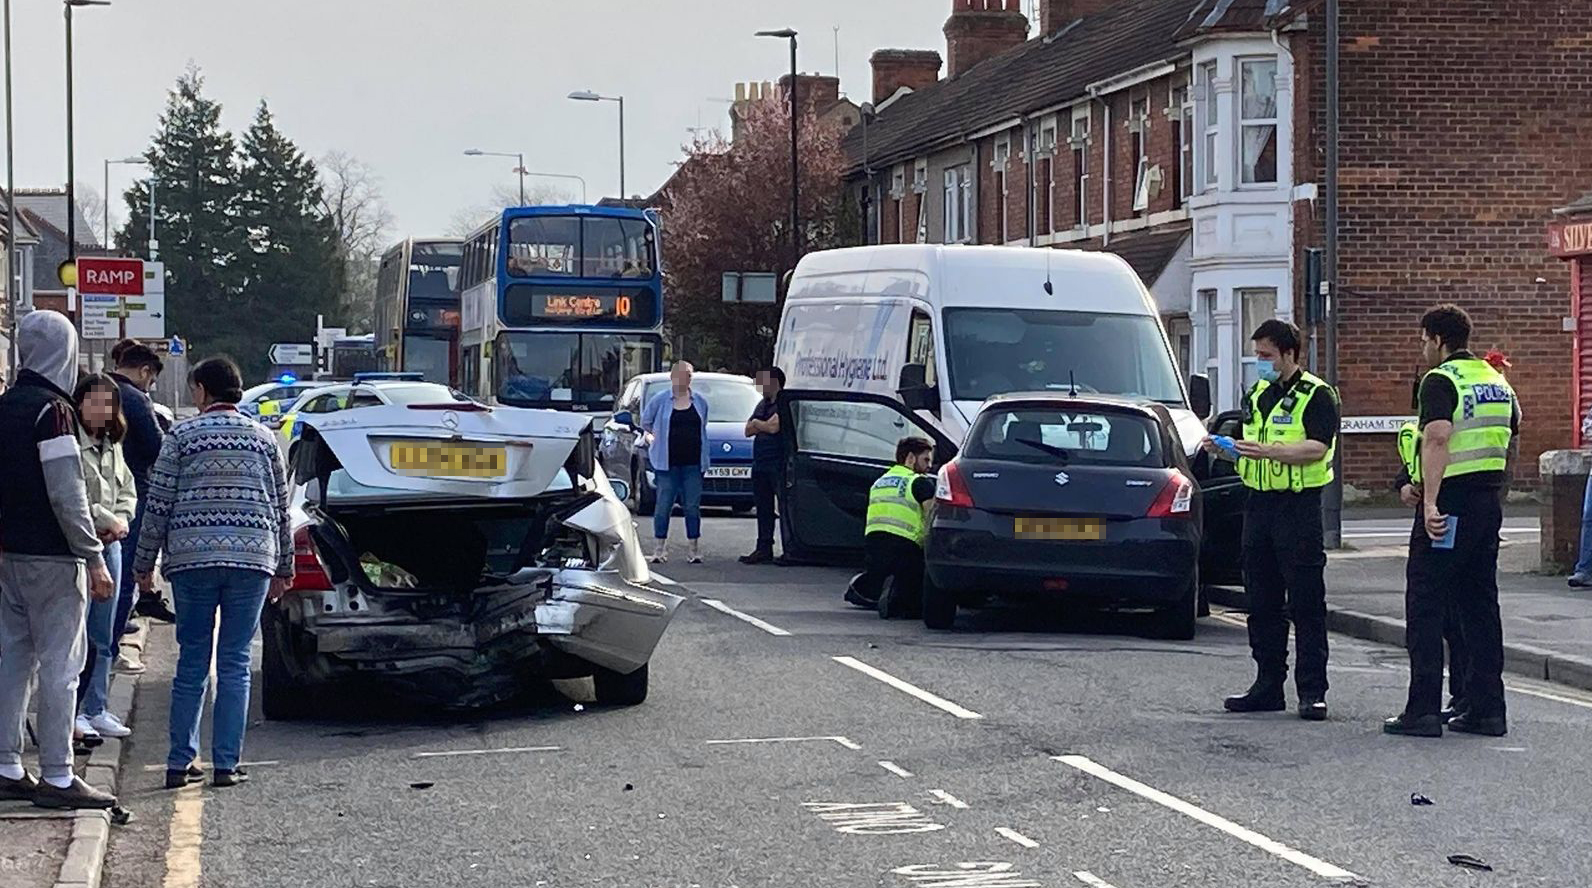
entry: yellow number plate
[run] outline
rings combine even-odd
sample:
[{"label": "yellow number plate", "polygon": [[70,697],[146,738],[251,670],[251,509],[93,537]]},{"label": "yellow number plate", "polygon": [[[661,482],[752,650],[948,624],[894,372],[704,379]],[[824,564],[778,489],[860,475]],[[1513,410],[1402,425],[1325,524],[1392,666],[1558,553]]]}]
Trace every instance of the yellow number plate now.
[{"label": "yellow number plate", "polygon": [[1104,526],[1101,520],[1096,518],[1067,518],[1028,516],[1018,516],[1014,517],[1014,529],[1016,537],[1026,539],[1067,540],[1102,540]]},{"label": "yellow number plate", "polygon": [[399,442],[391,445],[390,458],[394,471],[409,475],[465,477],[498,477],[506,472],[507,448],[421,442]]}]

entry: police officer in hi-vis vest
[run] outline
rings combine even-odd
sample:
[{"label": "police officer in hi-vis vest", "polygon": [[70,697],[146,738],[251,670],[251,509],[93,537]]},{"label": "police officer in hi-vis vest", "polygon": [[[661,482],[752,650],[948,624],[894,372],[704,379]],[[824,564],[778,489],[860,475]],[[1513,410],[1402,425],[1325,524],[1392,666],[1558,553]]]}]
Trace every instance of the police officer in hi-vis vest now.
[{"label": "police officer in hi-vis vest", "polygon": [[[1242,439],[1235,442],[1239,473],[1249,493],[1244,519],[1243,545],[1246,589],[1249,600],[1248,631],[1258,676],[1247,692],[1226,698],[1223,706],[1231,712],[1281,711],[1286,708],[1284,693],[1290,620],[1298,642],[1295,675],[1299,718],[1315,721],[1327,718],[1327,637],[1324,574],[1325,560],[1320,490],[1333,480],[1333,452],[1339,425],[1338,395],[1327,383],[1299,367],[1301,340],[1297,326],[1275,318],[1260,325],[1252,337],[1260,378],[1243,399],[1244,420]],[[1203,446],[1214,455],[1234,457],[1208,438]]]},{"label": "police officer in hi-vis vest", "polygon": [[[1463,635],[1460,630],[1457,610],[1451,601],[1445,611],[1444,640],[1447,649],[1449,701],[1439,714],[1445,724],[1465,708],[1464,682],[1468,671],[1468,663]],[[1396,440],[1402,467],[1394,483],[1402,503],[1412,509],[1420,509],[1422,502],[1422,487],[1419,457],[1420,439],[1419,428],[1416,422],[1405,422],[1401,426]],[[1413,400],[1418,411],[1418,393]],[[1417,523],[1421,520],[1417,512]]]},{"label": "police officer in hi-vis vest", "polygon": [[1411,666],[1410,690],[1404,712],[1384,722],[1385,733],[1436,738],[1443,734],[1442,702],[1445,616],[1451,607],[1463,639],[1464,655],[1456,664],[1465,668],[1463,710],[1447,721],[1451,731],[1501,737],[1508,731],[1502,681],[1503,647],[1496,574],[1502,511],[1499,489],[1504,484],[1511,442],[1518,430],[1520,414],[1514,391],[1499,371],[1467,350],[1472,329],[1469,315],[1455,305],[1443,305],[1428,311],[1421,321],[1423,357],[1433,366],[1421,382],[1419,404],[1421,506],[1412,531],[1407,567],[1406,634]]},{"label": "police officer in hi-vis vest", "polygon": [[[924,437],[906,437],[897,442],[896,463],[871,486],[865,529],[865,572],[853,578],[844,599],[855,606],[878,609],[882,617],[915,616],[920,613],[924,572],[924,546],[928,528],[924,505],[935,498],[936,479],[931,474],[935,445]],[[892,576],[893,582],[887,590],[884,582]]]}]

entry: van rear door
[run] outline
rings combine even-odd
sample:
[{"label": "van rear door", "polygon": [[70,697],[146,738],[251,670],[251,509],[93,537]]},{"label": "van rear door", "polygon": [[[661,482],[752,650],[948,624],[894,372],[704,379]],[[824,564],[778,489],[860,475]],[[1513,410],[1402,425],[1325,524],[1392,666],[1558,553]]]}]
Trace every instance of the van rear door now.
[{"label": "van rear door", "polygon": [[786,390],[781,396],[780,419],[786,450],[781,512],[784,555],[797,560],[836,563],[855,562],[862,556],[869,489],[894,462],[896,445],[903,437],[920,436],[936,443],[936,467],[956,454],[956,446],[943,434],[888,396],[853,393]]}]

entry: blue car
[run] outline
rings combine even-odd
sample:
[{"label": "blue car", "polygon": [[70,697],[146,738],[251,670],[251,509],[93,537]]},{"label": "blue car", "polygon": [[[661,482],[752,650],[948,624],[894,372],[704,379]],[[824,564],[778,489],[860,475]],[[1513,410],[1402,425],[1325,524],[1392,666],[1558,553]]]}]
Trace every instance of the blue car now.
[{"label": "blue car", "polygon": [[[711,464],[704,477],[702,504],[745,511],[753,507],[752,481],[752,441],[745,433],[745,425],[762,396],[753,380],[747,376],[713,373],[696,373],[691,387],[709,402],[708,429]],[[632,378],[615,401],[615,413],[601,431],[600,460],[607,477],[628,482],[630,491],[629,506],[638,515],[651,515],[655,509],[656,489],[647,458],[648,445],[640,425],[641,408],[653,397],[670,387],[668,372],[642,374]]]}]

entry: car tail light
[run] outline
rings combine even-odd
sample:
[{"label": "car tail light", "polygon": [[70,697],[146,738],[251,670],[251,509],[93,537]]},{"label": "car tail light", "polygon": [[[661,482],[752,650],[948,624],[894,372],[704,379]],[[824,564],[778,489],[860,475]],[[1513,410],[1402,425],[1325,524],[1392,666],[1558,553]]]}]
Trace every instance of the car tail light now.
[{"label": "car tail light", "polygon": [[1166,484],[1160,492],[1147,513],[1147,517],[1156,518],[1184,518],[1192,516],[1192,501],[1195,488],[1194,482],[1181,472],[1173,471]]},{"label": "car tail light", "polygon": [[294,535],[294,579],[290,587],[290,591],[327,591],[332,589],[332,583],[320,561],[310,537],[308,524],[299,528]]},{"label": "car tail light", "polygon": [[957,463],[953,461],[943,466],[938,475],[935,497],[938,502],[951,507],[971,508],[974,504]]}]

